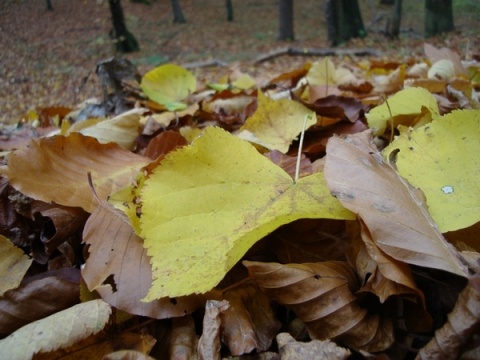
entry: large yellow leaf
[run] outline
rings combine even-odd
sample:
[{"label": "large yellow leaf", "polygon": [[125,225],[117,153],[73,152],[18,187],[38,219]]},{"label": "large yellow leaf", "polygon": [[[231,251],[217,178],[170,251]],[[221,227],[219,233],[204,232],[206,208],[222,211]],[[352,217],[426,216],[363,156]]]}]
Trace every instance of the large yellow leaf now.
[{"label": "large yellow leaf", "polygon": [[421,194],[397,174],[391,166],[385,162],[373,143],[371,129],[345,138],[334,137],[329,140],[325,165],[325,179],[332,192],[342,203],[348,209],[358,214],[365,224],[376,246],[386,254],[397,260],[412,264],[451,272],[466,277],[466,268],[458,252],[445,240],[427,211]]},{"label": "large yellow leaf", "polygon": [[[297,183],[282,169],[257,152],[252,145],[218,128],[207,128],[204,133],[191,145],[169,154],[145,181],[130,197],[124,199],[131,208],[141,208],[140,229],[136,229],[145,240],[148,255],[152,257],[153,285],[144,302],[167,296],[173,297],[195,293],[203,293],[213,288],[254,243],[281,225],[300,218],[323,218],[350,219],[354,216],[342,207],[331,195],[325,184],[322,173],[316,173],[300,179]],[[135,225],[137,214],[131,211],[129,215]]]},{"label": "large yellow leaf", "polygon": [[258,94],[258,107],[256,111],[245,123],[240,129],[239,137],[262,146],[270,150],[277,150],[286,153],[290,145],[302,130],[305,117],[308,116],[306,128],[310,127],[316,123],[316,117],[314,113],[298,102],[289,99],[275,100],[269,98],[259,91]]},{"label": "large yellow leaf", "polygon": [[459,110],[444,116],[425,126],[399,136],[385,151],[385,157],[395,151],[400,150],[396,156],[396,163],[399,173],[411,183],[422,190],[425,194],[430,213],[442,232],[446,232],[468,227],[480,220],[480,114],[480,110]]},{"label": "large yellow leaf", "polygon": [[95,300],[79,304],[38,321],[34,322],[23,327],[4,339],[0,340],[0,358],[14,360],[31,359],[35,353],[51,351],[60,348],[65,348],[85,338],[102,330],[107,323],[111,312],[110,306],[102,300]]},{"label": "large yellow leaf", "polygon": [[439,110],[436,100],[431,93],[424,89],[412,87],[401,91],[390,97],[386,102],[381,105],[376,107],[366,114],[368,124],[371,128],[375,128],[375,135],[382,135],[393,120],[394,129],[400,124],[410,126],[424,124],[439,116]]},{"label": "large yellow leaf", "polygon": [[0,296],[3,296],[6,291],[13,289],[19,286],[25,274],[32,263],[32,259],[29,259],[21,249],[16,247],[9,239],[1,235],[0,236]]},{"label": "large yellow leaf", "polygon": [[193,92],[196,90],[196,80],[191,72],[184,68],[174,64],[164,64],[148,72],[142,77],[141,84],[141,88],[149,98],[166,107],[169,111],[184,110],[187,106],[181,102],[183,100]]},{"label": "large yellow leaf", "polygon": [[88,212],[92,212],[96,208],[97,203],[89,186],[87,175],[91,173],[95,189],[100,197],[104,199],[113,192],[123,187],[131,181],[138,170],[149,163],[150,160],[122,149],[114,143],[106,144],[100,144],[96,139],[77,133],[72,133],[68,137],[58,136],[31,140],[26,146],[7,155],[7,166],[0,166],[0,173],[7,177],[13,187],[28,196],[46,202],[55,202],[62,205],[76,207],[81,207]]}]

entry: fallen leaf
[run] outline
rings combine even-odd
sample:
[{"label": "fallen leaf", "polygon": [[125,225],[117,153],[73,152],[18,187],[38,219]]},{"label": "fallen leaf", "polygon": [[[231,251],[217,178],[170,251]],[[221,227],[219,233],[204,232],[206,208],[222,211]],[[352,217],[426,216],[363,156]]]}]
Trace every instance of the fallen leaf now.
[{"label": "fallen leaf", "polygon": [[331,261],[320,263],[290,264],[267,263],[244,261],[243,263],[247,268],[250,276],[271,299],[290,308],[305,324],[312,339],[332,339],[355,349],[375,352],[384,350],[391,346],[394,340],[392,323],[389,317],[382,318],[377,314],[370,314],[356,303],[356,299],[353,293],[359,288],[354,271],[346,262]]},{"label": "fallen leaf", "polygon": [[59,136],[31,140],[28,145],[7,155],[7,166],[0,166],[0,173],[7,177],[12,186],[29,197],[47,202],[53,202],[66,206],[81,207],[88,212],[92,212],[96,208],[97,203],[89,186],[87,175],[91,172],[94,187],[100,198],[104,199],[113,192],[129,183],[139,169],[148,164],[149,160],[125,150],[114,144],[100,144],[96,139],[77,133],[73,133],[67,137]]},{"label": "fallen leaf", "polygon": [[67,347],[85,338],[102,330],[109,320],[111,309],[109,305],[101,300],[94,300],[85,303],[79,304],[57,313],[41,320],[36,321],[23,327],[0,341],[0,353],[4,359],[31,359],[35,353],[52,351],[61,348]]},{"label": "fallen leaf", "polygon": [[12,244],[10,240],[0,234],[0,296],[4,295],[6,291],[17,288],[20,284],[31,264],[32,260],[19,248]]},{"label": "fallen leaf", "polygon": [[435,62],[442,60],[449,60],[453,65],[455,74],[457,75],[466,73],[462,64],[460,56],[452,50],[447,48],[438,48],[428,43],[424,43],[424,50],[425,54],[433,65]]},{"label": "fallen leaf", "polygon": [[259,91],[258,94],[258,106],[256,111],[245,123],[239,130],[237,136],[248,141],[258,144],[270,150],[277,150],[283,153],[287,152],[293,140],[295,140],[302,130],[305,117],[307,117],[305,129],[307,129],[316,123],[316,118],[313,112],[298,102],[289,99],[273,100],[268,97]]},{"label": "fallen leaf", "polygon": [[101,360],[154,360],[156,359],[152,357],[139,351],[133,350],[119,350],[121,351],[116,351],[109,354],[103,356]]},{"label": "fallen leaf", "polygon": [[80,274],[78,269],[70,268],[64,268],[59,270],[49,271],[25,278],[21,285],[15,289],[7,291],[0,300],[0,333],[4,334],[8,334],[32,322],[46,317],[76,304],[79,302],[79,288]]},{"label": "fallen leaf", "polygon": [[142,78],[140,86],[148,98],[166,107],[170,111],[185,110],[187,107],[182,101],[196,90],[196,80],[191,72],[184,68],[174,64],[164,64],[146,73]]},{"label": "fallen leaf", "polygon": [[327,153],[325,165],[325,178],[330,189],[346,208],[357,214],[365,223],[375,244],[386,254],[397,260],[411,264],[448,271],[461,276],[465,276],[467,272],[457,251],[445,240],[427,211],[423,199],[419,193],[397,174],[393,168],[385,162],[373,143],[372,129],[343,138],[332,137],[327,146]]},{"label": "fallen leaf", "polygon": [[198,358],[201,360],[220,360],[221,358],[220,352],[221,346],[221,314],[229,308],[229,303],[225,300],[220,301],[214,300],[208,300],[205,307],[205,313],[203,321],[203,331],[198,343]]},{"label": "fallen leaf", "polygon": [[400,124],[408,126],[420,126],[439,116],[439,111],[437,103],[432,94],[423,88],[408,88],[398,92],[390,97],[381,105],[374,108],[364,116],[367,118],[368,124],[371,128],[375,128],[375,135],[383,135],[388,126],[391,130],[392,120],[394,129]]},{"label": "fallen leaf", "polygon": [[306,343],[298,342],[288,333],[281,333],[277,335],[277,341],[279,349],[279,353],[282,360],[314,359],[318,359],[341,360],[350,358],[351,354],[350,350],[338,346],[333,342],[329,340],[313,340]]},{"label": "fallen leaf", "polygon": [[172,328],[169,345],[169,355],[170,359],[197,360],[197,350],[198,340],[196,335],[194,319],[191,316],[187,315],[181,317],[172,319]]},{"label": "fallen leaf", "polygon": [[399,174],[406,179],[414,186],[420,188],[426,196],[430,214],[437,224],[441,232],[452,231],[468,227],[480,221],[480,184],[478,180],[480,173],[480,160],[477,155],[480,151],[480,110],[457,110],[433,121],[432,123],[400,135],[384,151],[386,157],[400,150],[396,155],[396,164]]},{"label": "fallen leaf", "polygon": [[181,316],[192,312],[202,305],[205,301],[202,296],[196,296],[173,298],[163,298],[147,303],[141,301],[152,285],[152,273],[149,259],[144,248],[142,239],[137,236],[131,227],[124,213],[117,210],[107,204],[101,204],[92,214],[86,223],[83,235],[84,242],[89,245],[89,256],[82,271],[82,275],[90,291],[96,290],[104,300],[113,306],[128,313],[160,319]]},{"label": "fallen leaf", "polygon": [[[173,297],[195,293],[203,293],[212,289],[239,260],[254,243],[281,225],[300,218],[334,218],[341,219],[352,218],[352,214],[341,207],[336,199],[331,196],[324,182],[322,172],[299,179],[297,183],[284,171],[262,155],[250,144],[218,128],[210,127],[191,145],[169,154],[143,183],[139,180],[137,189],[125,191],[124,198],[114,196],[117,206],[127,212],[134,227],[139,223],[140,229],[135,229],[145,241],[145,246],[152,259],[153,285],[144,302],[167,296]],[[139,219],[137,215],[137,207],[142,212]]]}]

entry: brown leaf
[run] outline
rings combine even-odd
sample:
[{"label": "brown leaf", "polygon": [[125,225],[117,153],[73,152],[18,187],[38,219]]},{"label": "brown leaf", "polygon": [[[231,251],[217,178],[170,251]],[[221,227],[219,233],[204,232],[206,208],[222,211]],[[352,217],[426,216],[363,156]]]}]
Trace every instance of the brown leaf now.
[{"label": "brown leaf", "polygon": [[334,343],[328,340],[315,340],[305,343],[297,342],[289,333],[281,333],[277,335],[277,341],[279,349],[279,353],[282,360],[314,359],[319,359],[340,360],[349,358],[351,354],[350,350],[338,346]]},{"label": "brown leaf", "polygon": [[197,349],[198,341],[196,336],[194,319],[191,316],[187,315],[182,317],[172,319],[172,329],[169,344],[169,357],[173,360],[197,360]]},{"label": "brown leaf", "polygon": [[420,351],[415,359],[453,359],[458,358],[462,351],[462,349],[472,336],[478,333],[480,326],[480,275],[478,274],[470,278],[468,284],[460,294],[453,310],[448,316],[448,321],[440,329],[436,331],[433,339],[424,347]]},{"label": "brown leaf", "polygon": [[124,213],[115,209],[107,203],[102,203],[93,213],[86,223],[83,235],[84,242],[89,245],[89,256],[82,271],[82,275],[90,291],[96,290],[106,302],[117,308],[132,314],[146,316],[159,319],[181,316],[192,312],[205,302],[203,295],[195,295],[173,299],[164,298],[148,303],[140,301],[147,295],[152,283],[152,276],[150,260],[143,246],[143,240],[135,234]]},{"label": "brown leaf", "polygon": [[438,48],[428,43],[424,43],[424,50],[425,54],[429,59],[432,64],[440,60],[449,60],[453,63],[455,74],[465,74],[465,69],[462,64],[460,56],[455,52],[447,48]]},{"label": "brown leaf", "polygon": [[[288,156],[277,150],[274,150],[263,154],[268,158],[283,169],[293,178],[295,177],[297,157]],[[300,165],[299,178],[303,177],[313,173],[310,160],[303,154],[301,156]]]},{"label": "brown leaf", "polygon": [[181,135],[177,132],[171,131],[167,131],[161,133],[150,140],[143,154],[142,155],[147,157],[151,159],[155,159],[161,155],[165,155],[171,151],[177,148],[188,144],[187,140]]},{"label": "brown leaf", "polygon": [[311,337],[316,340],[332,339],[355,349],[375,352],[386,349],[393,344],[393,328],[389,318],[381,318],[376,314],[368,314],[367,310],[359,307],[356,303],[356,297],[351,293],[357,290],[357,280],[354,272],[346,263],[332,261],[321,263],[314,263],[282,265],[277,263],[266,263],[243,261],[251,277],[271,299],[290,308],[305,324]]},{"label": "brown leaf", "polygon": [[6,292],[0,300],[0,333],[7,334],[15,331],[25,325],[70,307],[79,302],[79,288],[80,274],[79,270],[71,268],[64,268],[64,269],[42,273],[38,275],[26,278],[18,288]]},{"label": "brown leaf", "polygon": [[116,351],[109,354],[103,356],[102,360],[155,360],[154,358],[139,351],[133,350],[119,350],[121,351]]},{"label": "brown leaf", "polygon": [[318,115],[332,118],[336,118],[354,123],[359,119],[363,117],[363,115],[367,108],[362,102],[355,98],[335,95],[330,95],[328,96],[317,99],[311,104],[306,104],[306,106],[315,111]]},{"label": "brown leaf", "polygon": [[228,309],[230,305],[226,300],[219,301],[215,300],[207,300],[205,307],[205,313],[203,321],[203,332],[199,340],[198,347],[198,358],[201,360],[220,360],[221,358],[220,352],[221,346],[221,342],[220,338],[221,334],[221,320],[220,315]]},{"label": "brown leaf", "polygon": [[8,166],[0,166],[0,173],[7,177],[14,188],[31,197],[46,202],[54,202],[66,206],[81,207],[88,212],[92,212],[97,204],[87,180],[87,173],[91,173],[95,189],[100,198],[104,199],[113,192],[128,184],[134,177],[139,169],[148,164],[149,160],[121,148],[114,143],[106,144],[100,144],[96,139],[72,132],[68,137],[58,136],[31,140],[26,146],[7,155]]},{"label": "brown leaf", "polygon": [[466,275],[466,270],[460,259],[460,255],[451,245],[446,242],[433,220],[424,206],[424,202],[419,192],[412,188],[405,180],[400,177],[390,165],[385,162],[372,141],[372,131],[368,130],[345,138],[335,137],[331,138],[327,146],[327,153],[325,167],[325,179],[334,196],[338,198],[344,207],[359,215],[366,225],[375,244],[385,253],[395,259],[406,263],[448,271],[462,276]]}]

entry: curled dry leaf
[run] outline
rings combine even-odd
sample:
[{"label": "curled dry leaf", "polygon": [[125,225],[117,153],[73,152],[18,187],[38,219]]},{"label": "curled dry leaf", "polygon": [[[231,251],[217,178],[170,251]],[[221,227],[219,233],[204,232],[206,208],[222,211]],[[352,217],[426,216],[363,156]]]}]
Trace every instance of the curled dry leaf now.
[{"label": "curled dry leaf", "polygon": [[480,327],[480,275],[478,274],[470,278],[468,284],[460,294],[453,310],[448,316],[448,320],[440,329],[436,331],[433,339],[424,347],[419,352],[417,359],[453,359],[458,358],[461,353],[464,346],[474,334],[478,334],[478,330]]},{"label": "curled dry leaf", "polygon": [[48,317],[25,326],[0,341],[0,357],[4,359],[19,360],[32,358],[35,353],[42,352],[47,352],[67,347],[85,338],[102,330],[107,323],[111,313],[111,309],[109,305],[102,300],[94,300],[85,303],[79,304],[57,313]]},{"label": "curled dry leaf", "polygon": [[0,234],[0,296],[3,296],[6,291],[17,288],[20,284],[23,278],[31,264],[32,260],[27,257],[21,249],[14,246],[10,240]]},{"label": "curled dry leaf", "polygon": [[365,223],[375,244],[385,253],[395,259],[410,264],[443,270],[462,276],[466,275],[466,269],[457,251],[443,237],[425,207],[424,200],[421,194],[400,177],[390,165],[385,162],[373,143],[371,130],[342,138],[336,137],[331,138],[327,146],[327,153],[325,167],[325,177],[333,195],[337,197],[346,208],[357,214]]},{"label": "curled dry leaf", "polygon": [[149,258],[143,246],[143,240],[135,234],[126,217],[123,213],[107,204],[101,204],[93,213],[86,223],[83,236],[85,243],[89,245],[89,256],[82,271],[82,275],[90,291],[96,290],[106,302],[117,308],[132,314],[140,315],[160,319],[181,316],[192,312],[204,303],[204,297],[197,295],[172,299],[168,298],[163,298],[146,303],[141,301],[150,289],[152,282],[152,273]]},{"label": "curled dry leaf", "polygon": [[70,268],[66,268],[58,270],[46,272],[25,279],[21,285],[17,288],[6,292],[0,300],[0,334],[8,334],[32,322],[46,317],[76,304],[79,302],[79,293],[80,273],[78,269]]},{"label": "curled dry leaf", "polygon": [[289,333],[281,333],[277,335],[277,340],[280,356],[282,360],[314,359],[318,359],[341,360],[349,358],[351,354],[350,350],[338,346],[334,343],[328,340],[313,340],[307,343],[297,342]]},{"label": "curled dry leaf", "polygon": [[221,358],[220,352],[221,346],[221,314],[229,308],[229,302],[225,300],[220,301],[214,300],[207,300],[205,308],[205,313],[203,321],[203,332],[199,340],[198,347],[198,358],[201,360],[220,360]]},{"label": "curled dry leaf", "polygon": [[89,186],[87,176],[90,171],[95,189],[100,198],[104,199],[113,192],[126,185],[132,180],[139,169],[148,164],[149,160],[145,158],[122,149],[116,144],[100,144],[96,139],[77,133],[73,133],[67,137],[59,136],[31,140],[26,146],[7,155],[7,166],[0,166],[0,173],[8,178],[12,186],[29,197],[47,202],[54,202],[66,206],[81,207],[88,212],[92,212],[96,207],[97,203]]},{"label": "curled dry leaf", "polygon": [[169,355],[170,359],[181,360],[197,360],[197,350],[198,340],[196,336],[195,325],[193,318],[188,315],[172,319],[172,329],[169,344]]},{"label": "curled dry leaf", "polygon": [[384,350],[391,346],[394,340],[393,335],[393,327],[390,318],[382,318],[377,314],[370,314],[356,303],[356,299],[353,293],[358,287],[356,275],[347,263],[330,261],[322,263],[293,264],[285,265],[274,263],[267,263],[244,261],[251,277],[271,299],[290,308],[305,324],[311,337],[316,340],[332,339],[354,349],[374,352]]}]

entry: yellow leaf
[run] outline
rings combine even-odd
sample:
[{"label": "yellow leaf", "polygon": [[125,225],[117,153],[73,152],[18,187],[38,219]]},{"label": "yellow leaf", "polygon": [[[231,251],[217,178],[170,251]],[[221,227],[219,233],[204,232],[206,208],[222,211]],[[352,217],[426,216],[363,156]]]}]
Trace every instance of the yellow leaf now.
[{"label": "yellow leaf", "polygon": [[289,99],[273,100],[269,98],[259,91],[258,94],[258,107],[256,111],[245,123],[240,129],[238,136],[243,139],[260,145],[270,150],[277,150],[283,153],[287,152],[291,143],[298,135],[302,130],[304,118],[308,116],[306,128],[310,127],[316,123],[316,117],[314,113],[298,102]]},{"label": "yellow leaf", "polygon": [[400,150],[396,158],[396,164],[400,175],[425,193],[430,213],[442,232],[446,232],[468,227],[480,220],[480,159],[478,155],[480,151],[480,110],[459,110],[437,119],[429,124],[407,133],[402,134],[385,149],[386,158],[396,149]]},{"label": "yellow leaf", "polygon": [[22,250],[13,245],[11,241],[0,234],[0,297],[7,291],[11,289],[17,288],[20,284],[25,274],[32,263],[32,259],[29,259]]},{"label": "yellow leaf", "polygon": [[214,83],[208,84],[208,86],[217,91],[222,91],[231,89],[234,90],[246,90],[256,86],[256,82],[250,75],[246,74],[242,74],[239,78],[234,81],[230,83],[226,82]]},{"label": "yellow leaf", "polygon": [[332,61],[328,58],[324,58],[322,61],[316,62],[312,65],[308,72],[306,76],[307,82],[308,80],[309,85],[327,85],[332,86],[336,85],[336,71],[335,66]]},{"label": "yellow leaf", "polygon": [[[152,259],[153,284],[144,302],[168,296],[173,297],[195,293],[203,293],[215,287],[228,271],[255,242],[283,224],[302,218],[318,218],[351,219],[355,216],[343,208],[327,189],[322,172],[301,178],[296,184],[285,171],[257,152],[253,146],[218,128],[210,127],[191,145],[169,154],[137,190],[136,202],[141,204],[140,229],[136,229],[144,239],[148,254]],[[130,202],[129,206],[134,206],[132,198],[124,200]]]},{"label": "yellow leaf", "polygon": [[191,72],[184,68],[174,64],[164,64],[148,72],[142,77],[141,86],[148,98],[166,107],[169,111],[184,110],[187,106],[181,102],[183,100],[193,92],[196,90],[196,80],[194,76]]},{"label": "yellow leaf", "polygon": [[3,359],[31,359],[35,353],[52,351],[59,348],[65,348],[85,338],[102,330],[107,323],[111,312],[110,306],[102,300],[95,300],[80,304],[59,312],[41,320],[36,321],[21,328],[9,336],[0,341],[0,353]]},{"label": "yellow leaf", "polygon": [[390,97],[386,102],[381,105],[376,107],[366,114],[368,125],[372,128],[376,128],[374,135],[382,135],[390,124],[393,116],[394,129],[401,124],[403,125],[412,126],[419,123],[425,123],[439,116],[439,111],[437,103],[432,94],[425,89],[412,87],[401,91]]}]

